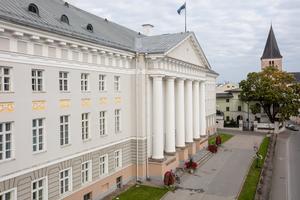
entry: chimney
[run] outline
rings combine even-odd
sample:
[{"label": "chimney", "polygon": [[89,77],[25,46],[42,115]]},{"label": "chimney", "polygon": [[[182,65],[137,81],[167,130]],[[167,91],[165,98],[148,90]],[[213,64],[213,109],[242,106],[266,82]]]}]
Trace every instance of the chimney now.
[{"label": "chimney", "polygon": [[151,34],[151,32],[154,26],[150,24],[144,24],[142,25],[143,29],[143,32],[142,33],[147,36],[150,36]]}]

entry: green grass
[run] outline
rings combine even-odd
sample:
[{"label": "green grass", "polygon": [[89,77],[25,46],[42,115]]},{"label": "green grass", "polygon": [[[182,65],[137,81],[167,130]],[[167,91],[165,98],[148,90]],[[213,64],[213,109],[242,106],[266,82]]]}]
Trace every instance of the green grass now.
[{"label": "green grass", "polygon": [[[130,188],[126,191],[120,194],[118,197],[119,200],[159,200],[164,194],[168,192],[168,189],[164,188],[153,187],[141,185],[137,186],[139,187],[134,186]],[[117,197],[113,199],[116,200],[117,198]]]},{"label": "green grass", "polygon": [[[222,143],[224,143],[229,140],[229,139],[233,137],[233,135],[224,133],[223,133],[218,134],[221,136]],[[215,141],[216,135],[210,137],[208,142],[210,143],[208,144],[215,144]]]},{"label": "green grass", "polygon": [[[245,181],[241,192],[239,196],[238,200],[253,200],[255,196],[256,190],[260,175],[261,169],[262,168],[256,168],[256,160],[253,160],[252,164],[249,170],[247,177]],[[259,150],[259,154],[263,156],[262,162],[261,160],[260,162],[260,167],[263,164],[265,159],[268,147],[269,142],[269,138],[265,137],[263,141],[260,146]]]}]

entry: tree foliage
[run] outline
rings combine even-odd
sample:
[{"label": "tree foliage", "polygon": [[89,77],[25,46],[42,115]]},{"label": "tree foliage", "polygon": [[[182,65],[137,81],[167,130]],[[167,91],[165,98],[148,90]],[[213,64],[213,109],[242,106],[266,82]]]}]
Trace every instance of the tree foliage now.
[{"label": "tree foliage", "polygon": [[266,67],[263,71],[259,72],[252,72],[247,75],[247,79],[240,82],[240,88],[242,89],[241,96],[242,101],[254,101],[258,102],[268,116],[269,120],[273,123],[278,120],[282,121],[292,116],[296,116],[299,114],[300,102],[300,84],[296,82],[295,78],[292,75],[273,67]]}]

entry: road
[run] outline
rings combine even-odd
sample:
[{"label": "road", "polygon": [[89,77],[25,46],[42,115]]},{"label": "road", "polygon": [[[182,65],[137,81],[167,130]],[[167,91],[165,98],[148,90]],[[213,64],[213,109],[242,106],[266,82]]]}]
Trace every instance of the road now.
[{"label": "road", "polygon": [[289,131],[289,130],[284,133],[280,134],[277,139],[277,143],[274,160],[274,168],[273,175],[271,192],[270,199],[273,200],[300,200],[300,170],[299,172],[300,166],[300,131]]},{"label": "road", "polygon": [[288,191],[289,200],[299,200],[300,198],[300,131],[296,132],[292,132],[289,138],[288,143],[289,163],[289,171],[288,175],[289,179],[288,186],[289,190]]},{"label": "road", "polygon": [[165,196],[164,200],[181,200],[185,199],[194,200],[235,200],[240,190],[254,155],[253,145],[258,145],[261,143],[263,136],[251,135],[236,135],[225,143],[221,150],[196,171],[194,174],[188,174],[183,176],[179,188],[174,193],[170,192]]}]

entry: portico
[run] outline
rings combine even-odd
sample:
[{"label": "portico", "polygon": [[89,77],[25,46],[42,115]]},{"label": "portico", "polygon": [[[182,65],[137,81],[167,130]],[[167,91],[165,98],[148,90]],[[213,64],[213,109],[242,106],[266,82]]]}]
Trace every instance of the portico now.
[{"label": "portico", "polygon": [[148,175],[153,178],[156,177],[162,177],[165,171],[177,168],[180,162],[185,161],[199,150],[207,146],[208,134],[213,133],[211,126],[214,126],[212,119],[215,113],[214,99],[215,78],[218,76],[210,68],[209,64],[193,35],[191,35],[176,46],[163,54],[149,54],[145,56],[145,62],[147,65],[145,72],[147,88],[145,92],[148,106],[146,111],[148,119],[147,124],[148,152],[147,150],[148,168]]},{"label": "portico", "polygon": [[[152,120],[153,124],[152,141],[152,159],[160,160],[164,159],[164,153],[171,154],[176,152],[176,146],[182,149],[194,143],[194,139],[199,140],[201,136],[204,140],[206,137],[206,130],[205,103],[205,84],[204,80],[198,79],[187,79],[180,77],[161,75],[150,75],[153,90],[152,101]],[[163,88],[165,88],[165,92],[163,94]],[[164,105],[163,99],[165,99],[165,103]],[[166,116],[164,121],[163,116]],[[165,104],[165,110],[163,107]]]}]

